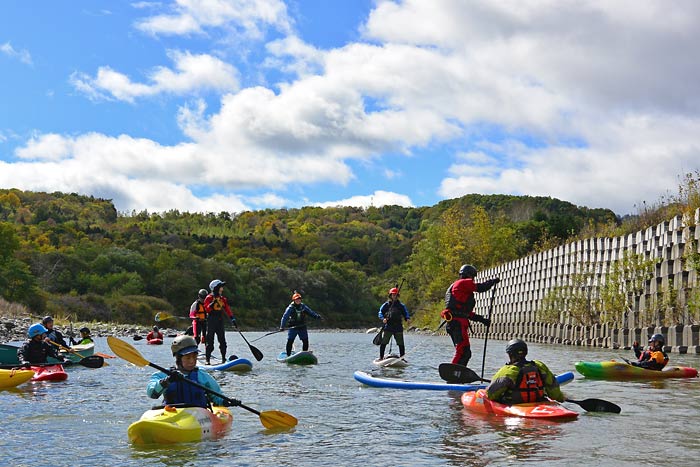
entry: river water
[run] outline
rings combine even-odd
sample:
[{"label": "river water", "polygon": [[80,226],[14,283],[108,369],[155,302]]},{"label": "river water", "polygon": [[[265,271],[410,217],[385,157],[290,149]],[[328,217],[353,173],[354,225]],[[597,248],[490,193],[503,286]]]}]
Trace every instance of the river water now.
[{"label": "river water", "polygon": [[[577,405],[567,404],[582,414],[577,420],[560,423],[476,415],[463,410],[457,392],[396,390],[365,387],[353,379],[354,370],[373,371],[371,363],[379,351],[371,342],[373,334],[310,331],[311,347],[319,358],[318,366],[294,366],[276,362],[275,357],[284,347],[285,336],[280,332],[253,343],[266,357],[257,363],[238,333],[226,334],[230,349],[255,363],[250,373],[212,372],[222,386],[222,392],[260,411],[278,409],[298,417],[299,425],[291,431],[269,432],[263,428],[256,414],[234,407],[234,428],[222,439],[169,447],[134,447],[128,443],[127,427],[156,402],[145,395],[145,386],[153,369],[136,367],[118,358],[108,360],[109,366],[94,370],[78,367],[71,368],[66,382],[27,384],[13,390],[0,390],[0,404],[4,421],[0,433],[0,465],[25,466],[231,466],[433,466],[560,465],[569,462],[579,465],[658,465],[675,466],[696,465],[700,456],[700,420],[700,379],[653,382],[611,382],[588,380],[576,374],[576,379],[563,388],[572,400],[599,397],[621,405],[622,414],[585,413]],[[452,347],[448,337],[406,334],[409,368],[374,370],[374,375],[421,381],[438,381],[437,364],[451,359]],[[556,373],[573,370],[577,360],[597,361],[623,356],[630,358],[632,352],[530,344],[529,357],[542,360]],[[147,360],[166,367],[173,364],[167,337],[165,346],[153,346],[126,338]],[[488,341],[484,376],[489,377],[505,362],[504,341]],[[671,364],[700,367],[699,356],[670,354]],[[484,341],[474,339],[471,367],[480,373]],[[103,338],[97,338],[97,351],[113,354]],[[250,341],[263,333],[244,333]]]}]

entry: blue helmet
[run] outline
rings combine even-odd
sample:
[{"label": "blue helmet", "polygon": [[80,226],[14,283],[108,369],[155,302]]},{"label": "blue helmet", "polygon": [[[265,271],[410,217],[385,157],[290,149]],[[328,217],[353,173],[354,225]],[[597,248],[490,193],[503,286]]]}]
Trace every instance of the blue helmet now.
[{"label": "blue helmet", "polygon": [[210,290],[213,292],[219,287],[224,285],[227,283],[218,279],[214,279],[216,280],[211,281],[209,285]]},{"label": "blue helmet", "polygon": [[28,328],[28,337],[30,338],[34,338],[35,336],[43,334],[48,333],[48,330],[43,324],[39,323],[35,323]]}]

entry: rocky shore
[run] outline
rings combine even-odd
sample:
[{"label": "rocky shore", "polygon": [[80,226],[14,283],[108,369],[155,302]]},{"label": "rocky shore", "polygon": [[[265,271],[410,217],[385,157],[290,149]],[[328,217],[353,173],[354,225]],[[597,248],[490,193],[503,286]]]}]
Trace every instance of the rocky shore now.
[{"label": "rocky shore", "polygon": [[[108,336],[127,337],[138,335],[145,337],[152,328],[140,325],[131,325],[108,323],[101,323],[73,322],[72,327],[74,334],[79,337],[78,330],[84,326],[90,328],[92,337],[104,337]],[[23,318],[19,318],[4,316],[0,316],[0,343],[16,342],[27,340],[27,328],[40,320],[28,317]],[[54,327],[66,336],[66,341],[70,331],[70,326],[59,323]],[[172,336],[182,331],[161,327],[161,332],[167,336]]]}]

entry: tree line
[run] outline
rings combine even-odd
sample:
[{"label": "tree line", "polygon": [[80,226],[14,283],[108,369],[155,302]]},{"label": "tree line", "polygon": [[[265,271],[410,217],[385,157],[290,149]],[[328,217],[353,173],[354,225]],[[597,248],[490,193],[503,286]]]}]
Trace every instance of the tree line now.
[{"label": "tree line", "polygon": [[0,295],[9,302],[23,304],[34,315],[70,316],[77,320],[151,324],[155,313],[162,311],[185,317],[198,291],[216,277],[227,282],[226,292],[242,326],[252,328],[276,328],[293,290],[301,291],[305,302],[326,317],[325,326],[349,328],[377,325],[377,308],[386,298],[388,289],[404,279],[401,297],[419,324],[429,325],[441,308],[446,287],[455,279],[461,263],[471,263],[481,270],[591,233],[623,231],[627,222],[608,209],[591,209],[548,197],[472,194],[426,207],[407,208],[398,206],[271,209],[238,213],[141,212],[119,213],[110,200],[75,194],[33,192],[0,188]]}]

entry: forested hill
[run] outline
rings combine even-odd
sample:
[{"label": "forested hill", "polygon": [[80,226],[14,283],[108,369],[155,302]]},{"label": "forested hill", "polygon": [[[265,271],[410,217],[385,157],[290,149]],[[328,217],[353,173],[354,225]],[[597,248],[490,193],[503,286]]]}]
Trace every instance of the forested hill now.
[{"label": "forested hill", "polygon": [[158,310],[185,317],[198,291],[216,277],[227,282],[226,292],[244,328],[276,328],[293,290],[302,292],[305,303],[325,316],[324,327],[354,327],[377,324],[376,312],[388,289],[403,280],[401,296],[412,312],[440,307],[445,289],[464,261],[482,268],[520,257],[539,247],[555,244],[597,226],[614,225],[619,221],[611,210],[579,208],[567,202],[545,197],[467,195],[429,207],[407,208],[396,206],[361,208],[344,207],[265,210],[239,213],[197,214],[182,212],[120,214],[109,200],[73,194],[26,192],[0,189],[0,295],[9,302],[25,304],[33,315],[50,314],[84,320],[150,323]]}]

